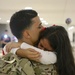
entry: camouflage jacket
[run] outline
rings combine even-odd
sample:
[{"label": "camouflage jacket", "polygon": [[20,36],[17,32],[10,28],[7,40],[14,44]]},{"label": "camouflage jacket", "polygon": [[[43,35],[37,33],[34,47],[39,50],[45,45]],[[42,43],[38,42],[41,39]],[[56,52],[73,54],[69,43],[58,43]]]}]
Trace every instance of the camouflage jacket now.
[{"label": "camouflage jacket", "polygon": [[55,65],[51,64],[50,65],[46,65],[39,63],[35,62],[33,63],[33,67],[34,69],[36,74],[34,75],[58,75],[56,69]]}]

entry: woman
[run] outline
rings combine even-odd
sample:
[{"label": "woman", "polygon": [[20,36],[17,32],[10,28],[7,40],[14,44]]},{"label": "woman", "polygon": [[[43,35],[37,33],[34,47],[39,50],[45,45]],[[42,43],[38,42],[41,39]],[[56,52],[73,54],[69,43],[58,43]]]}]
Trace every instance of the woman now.
[{"label": "woman", "polygon": [[57,69],[58,74],[61,75],[75,75],[75,67],[74,58],[72,53],[72,49],[68,35],[68,34],[64,27],[60,26],[54,26],[47,28],[43,33],[42,31],[42,35],[40,37],[41,39],[39,44],[38,47],[43,48],[44,48],[43,41],[44,43],[44,40],[48,41],[49,45],[53,48],[51,49],[56,52],[57,58],[57,63],[55,65]]}]

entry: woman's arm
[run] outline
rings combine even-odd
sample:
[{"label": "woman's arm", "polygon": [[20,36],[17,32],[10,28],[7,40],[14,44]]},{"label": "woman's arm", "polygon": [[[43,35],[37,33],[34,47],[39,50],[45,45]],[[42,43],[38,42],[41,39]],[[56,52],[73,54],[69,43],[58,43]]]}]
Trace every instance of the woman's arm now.
[{"label": "woman's arm", "polygon": [[36,51],[40,52],[42,57],[38,60],[40,60],[40,63],[45,64],[52,64],[56,63],[57,59],[56,54],[54,52],[46,51],[40,49],[30,45],[26,43],[22,43],[21,46],[22,49],[32,48],[33,49]]}]

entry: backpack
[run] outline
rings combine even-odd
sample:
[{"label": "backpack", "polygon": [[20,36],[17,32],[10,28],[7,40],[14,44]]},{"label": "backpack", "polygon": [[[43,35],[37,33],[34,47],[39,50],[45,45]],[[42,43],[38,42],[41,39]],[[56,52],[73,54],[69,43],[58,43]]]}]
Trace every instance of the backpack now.
[{"label": "backpack", "polygon": [[35,75],[35,73],[32,66],[31,62],[27,59],[25,58],[21,58],[14,54],[10,53],[6,54],[8,55],[4,55],[1,59],[0,57],[0,75]]}]

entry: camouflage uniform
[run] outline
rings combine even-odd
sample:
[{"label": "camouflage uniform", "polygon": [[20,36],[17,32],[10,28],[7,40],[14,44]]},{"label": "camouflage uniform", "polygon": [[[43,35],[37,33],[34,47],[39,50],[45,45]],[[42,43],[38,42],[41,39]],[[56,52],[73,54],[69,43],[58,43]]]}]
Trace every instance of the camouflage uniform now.
[{"label": "camouflage uniform", "polygon": [[36,73],[36,75],[58,75],[56,71],[56,69],[55,65],[52,64],[48,65],[42,65],[44,64],[34,62],[33,65],[34,69]]}]

